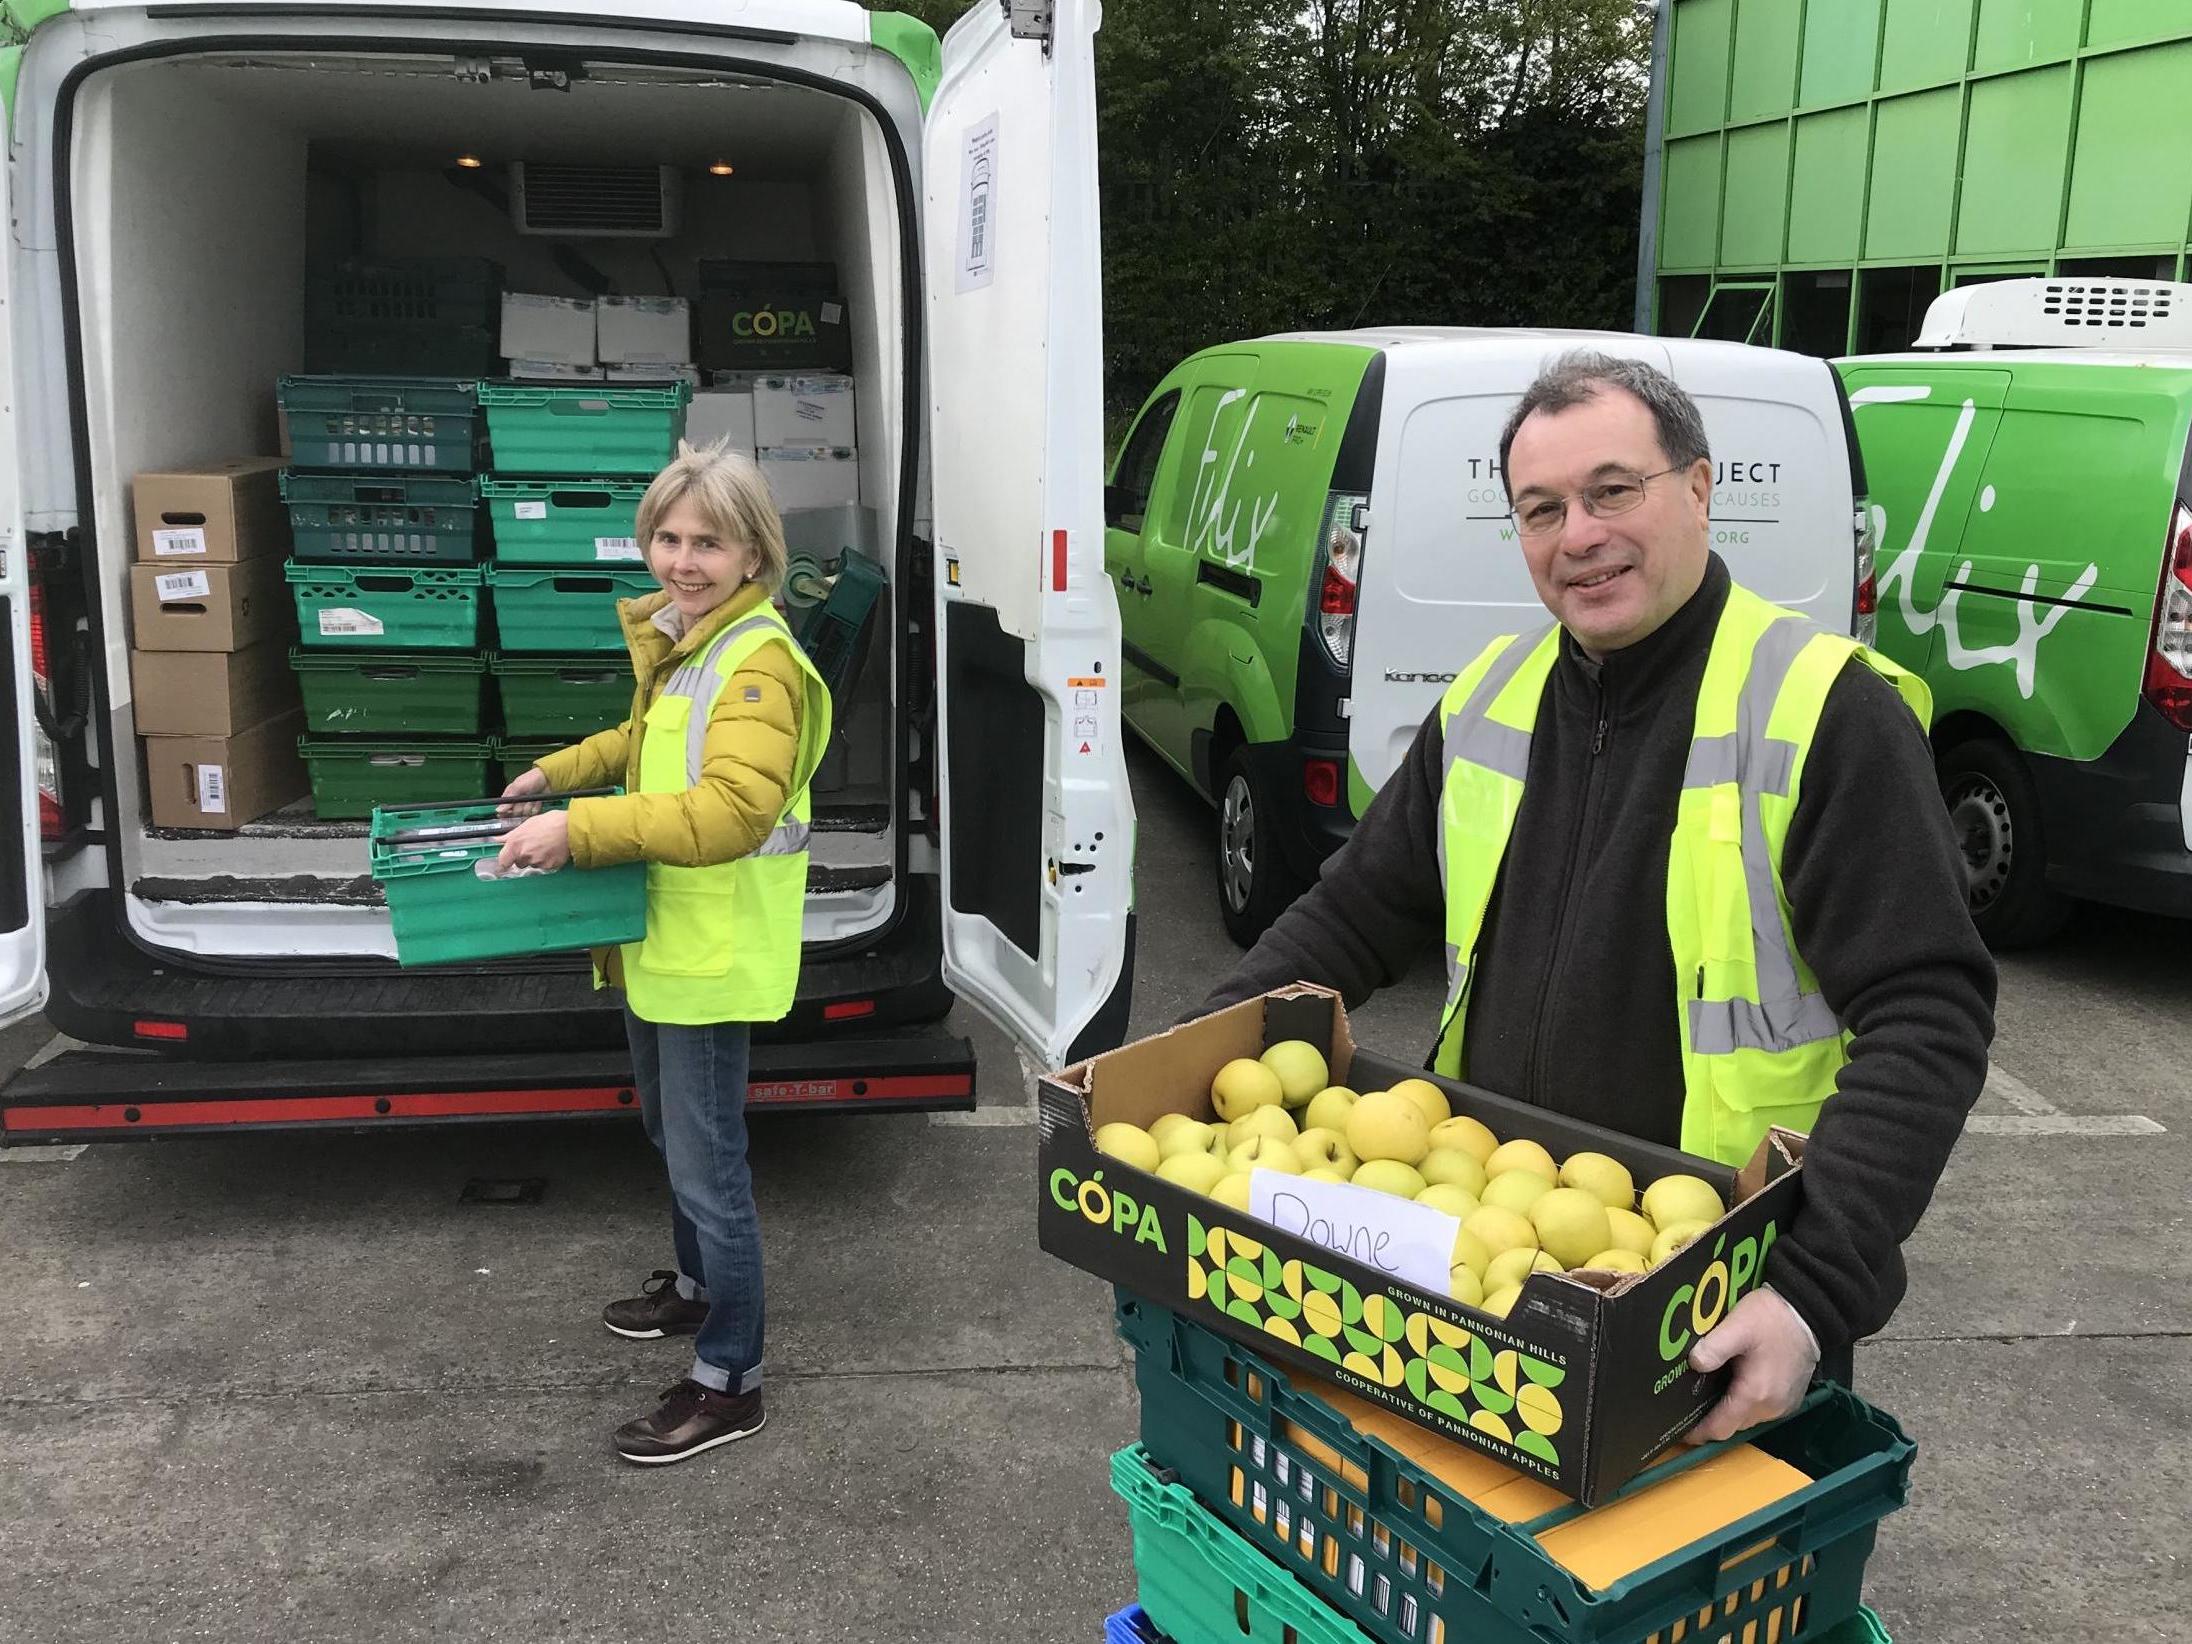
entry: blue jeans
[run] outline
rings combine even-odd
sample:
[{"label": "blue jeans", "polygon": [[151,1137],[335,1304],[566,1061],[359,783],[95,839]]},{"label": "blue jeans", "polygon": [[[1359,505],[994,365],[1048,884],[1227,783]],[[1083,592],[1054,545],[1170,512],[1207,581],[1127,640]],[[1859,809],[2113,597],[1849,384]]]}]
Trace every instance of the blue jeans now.
[{"label": "blue jeans", "polygon": [[626,1010],[627,1033],[646,1132],[666,1160],[672,1196],[672,1228],[680,1295],[709,1304],[697,1337],[692,1379],[718,1391],[747,1392],[760,1386],[764,1323],[762,1250],[749,1162],[745,1108],[749,1061],[749,1026],[741,1021],[698,1027],[647,1023]]}]

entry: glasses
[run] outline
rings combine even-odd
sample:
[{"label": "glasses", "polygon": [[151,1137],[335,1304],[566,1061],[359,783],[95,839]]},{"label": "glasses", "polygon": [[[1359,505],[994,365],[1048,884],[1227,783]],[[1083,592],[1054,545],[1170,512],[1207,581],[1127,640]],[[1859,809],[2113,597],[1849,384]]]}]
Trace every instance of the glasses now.
[{"label": "glasses", "polygon": [[[1642,475],[1616,472],[1582,488],[1577,494],[1587,514],[1599,518],[1613,517],[1632,511],[1644,502],[1648,481],[1683,470],[1678,466]],[[1536,495],[1513,512],[1519,529],[1525,536],[1540,537],[1556,534],[1565,525],[1570,497]]]}]

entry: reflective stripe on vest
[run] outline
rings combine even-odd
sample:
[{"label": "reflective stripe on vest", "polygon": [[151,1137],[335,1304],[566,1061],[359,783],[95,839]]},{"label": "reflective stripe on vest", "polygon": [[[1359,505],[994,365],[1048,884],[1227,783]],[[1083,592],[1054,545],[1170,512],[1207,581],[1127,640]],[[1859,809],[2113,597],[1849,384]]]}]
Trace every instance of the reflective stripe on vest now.
[{"label": "reflective stripe on vest", "polygon": [[[1684,1065],[1683,1149],[1734,1164],[1746,1163],[1771,1124],[1808,1130],[1846,1058],[1846,1036],[1799,954],[1790,929],[1779,864],[1816,721],[1835,678],[1854,656],[1893,682],[1923,723],[1931,701],[1921,681],[1863,647],[1734,586],[1716,629],[1699,695],[1669,860],[1667,903]],[[1433,1061],[1438,1072],[1463,1074],[1468,984],[1484,919],[1527,779],[1531,735],[1561,638],[1556,627],[1493,642],[1451,685],[1441,706],[1443,750],[1439,859],[1447,916],[1448,993]]]},{"label": "reflective stripe on vest", "polygon": [[773,607],[766,606],[726,628],[667,678],[646,711],[651,734],[641,744],[636,787],[646,793],[681,792],[700,784],[709,722],[728,681],[762,645],[783,641],[804,676],[799,742],[785,805],[771,831],[753,851],[729,862],[700,867],[648,864],[648,935],[621,950],[627,1001],[643,1021],[689,1025],[781,1019],[796,994],[810,837],[809,785],[828,743],[832,718],[829,692]]}]

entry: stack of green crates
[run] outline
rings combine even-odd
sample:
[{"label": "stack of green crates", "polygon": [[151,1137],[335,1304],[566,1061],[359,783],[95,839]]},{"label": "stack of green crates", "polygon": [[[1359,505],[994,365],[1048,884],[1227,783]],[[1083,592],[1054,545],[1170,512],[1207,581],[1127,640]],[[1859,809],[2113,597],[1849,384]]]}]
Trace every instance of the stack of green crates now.
[{"label": "stack of green crates", "polygon": [[[1181,1644],[1752,1644],[1886,1644],[1885,1635],[1860,1604],[1861,1580],[1879,1519],[1903,1504],[1915,1449],[1892,1420],[1839,1386],[1816,1387],[1793,1415],[1744,1437],[1814,1481],[1788,1497],[1596,1589],[1562,1566],[1538,1540],[1584,1510],[1519,1472],[1511,1511],[1496,1512],[1449,1480],[1479,1473],[1487,1460],[1472,1453],[1468,1470],[1440,1464],[1433,1449],[1397,1447],[1351,1420],[1346,1406],[1314,1377],[1293,1374],[1200,1322],[1120,1290],[1116,1324],[1135,1354],[1142,1438],[1112,1457],[1112,1484],[1129,1511],[1142,1631]],[[1679,1447],[1622,1493],[1644,1490],[1727,1446]]]},{"label": "stack of green crates", "polygon": [[633,685],[616,603],[657,591],[636,532],[638,508],[652,477],[671,459],[682,434],[689,386],[554,386],[494,382],[480,391],[494,453],[494,472],[482,482],[482,499],[494,546],[487,575],[498,639],[488,667],[499,697],[502,734],[497,756],[501,773],[516,774],[546,752],[621,721],[630,710]]},{"label": "stack of green crates", "polygon": [[317,376],[282,378],[279,398],[289,426],[294,465],[281,478],[293,536],[293,557],[285,570],[299,618],[300,643],[292,652],[308,726],[298,745],[311,773],[315,809],[323,820],[365,820],[377,805],[473,799],[493,791],[492,748],[485,708],[483,524],[477,461],[482,423],[475,382],[443,378]]}]

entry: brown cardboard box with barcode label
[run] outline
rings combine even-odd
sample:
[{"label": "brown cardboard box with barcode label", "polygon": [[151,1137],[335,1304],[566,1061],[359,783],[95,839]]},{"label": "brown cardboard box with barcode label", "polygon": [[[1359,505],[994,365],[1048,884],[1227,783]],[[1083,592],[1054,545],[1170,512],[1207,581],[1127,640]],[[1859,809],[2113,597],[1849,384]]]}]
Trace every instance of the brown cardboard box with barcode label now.
[{"label": "brown cardboard box with barcode label", "polygon": [[227,564],[288,553],[291,537],[278,483],[283,458],[249,457],[189,470],[138,474],[133,486],[138,560],[170,567],[203,564]]},{"label": "brown cardboard box with barcode label", "polygon": [[236,564],[209,563],[190,567],[143,563],[131,567],[133,642],[138,651],[233,652],[269,639],[286,640],[295,628],[294,602],[284,579],[284,560],[268,555]]},{"label": "brown cardboard box with barcode label", "polygon": [[271,638],[237,652],[139,651],[132,654],[133,710],[139,736],[225,737],[299,707],[300,691],[285,642]]},{"label": "brown cardboard box with barcode label", "polygon": [[303,729],[303,714],[298,709],[225,737],[148,736],[143,739],[151,820],[155,827],[233,831],[308,793],[310,780],[296,746]]}]

